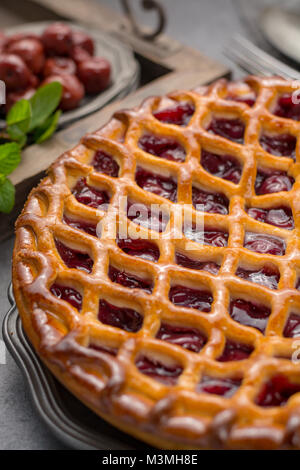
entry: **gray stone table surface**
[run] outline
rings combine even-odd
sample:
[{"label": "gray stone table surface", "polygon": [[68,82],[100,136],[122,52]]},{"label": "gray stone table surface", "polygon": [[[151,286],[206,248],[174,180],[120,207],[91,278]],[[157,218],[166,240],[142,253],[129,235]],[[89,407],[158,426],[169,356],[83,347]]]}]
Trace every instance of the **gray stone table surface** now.
[{"label": "gray stone table surface", "polygon": [[[234,33],[243,30],[231,0],[160,0],[165,5],[168,16],[167,33],[179,40],[232,67],[231,63],[223,56],[222,51],[225,42]],[[54,438],[39,418],[32,405],[25,381],[13,360],[7,351],[6,358],[6,364],[0,364],[0,449],[65,449],[64,445]],[[11,258],[13,246],[13,238],[1,244],[0,251],[0,318],[2,319],[9,306],[6,292],[11,276]],[[118,9],[118,0],[98,0]]]}]

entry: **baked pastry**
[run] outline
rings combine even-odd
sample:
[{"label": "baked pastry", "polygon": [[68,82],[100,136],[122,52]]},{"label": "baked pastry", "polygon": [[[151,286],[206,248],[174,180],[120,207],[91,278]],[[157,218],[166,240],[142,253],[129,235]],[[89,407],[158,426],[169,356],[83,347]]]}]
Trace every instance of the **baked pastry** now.
[{"label": "baked pastry", "polygon": [[[37,188],[32,191],[17,223],[13,267],[14,293],[25,331],[40,357],[59,380],[85,404],[119,429],[160,448],[252,448],[257,449],[300,448],[300,370],[298,354],[300,331],[300,224],[299,157],[300,107],[292,101],[293,83],[282,79],[248,77],[244,82],[232,83],[223,80],[197,90],[173,93],[164,98],[149,98],[139,108],[119,112],[100,130],[84,137],[79,145],[59,158]],[[178,223],[177,215],[186,204],[184,223]]]}]

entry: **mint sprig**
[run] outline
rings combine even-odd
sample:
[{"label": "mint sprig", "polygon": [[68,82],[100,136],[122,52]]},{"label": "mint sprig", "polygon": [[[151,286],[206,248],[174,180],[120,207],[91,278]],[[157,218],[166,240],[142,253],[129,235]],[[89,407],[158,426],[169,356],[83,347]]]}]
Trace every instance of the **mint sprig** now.
[{"label": "mint sprig", "polygon": [[23,99],[19,101],[11,108],[6,117],[6,127],[5,131],[1,133],[1,138],[8,141],[0,146],[0,212],[5,213],[9,213],[13,209],[15,201],[15,187],[7,177],[15,170],[21,161],[21,150],[27,142],[34,143],[41,143],[50,138],[55,131],[57,127],[61,111],[56,110],[61,99],[62,91],[62,85],[57,82],[53,82],[38,89],[30,100]]},{"label": "mint sprig", "polygon": [[0,212],[6,213],[10,213],[14,206],[15,200],[15,188],[14,186],[8,178],[2,175],[0,179]]},{"label": "mint sprig", "polygon": [[14,142],[10,142],[12,143],[7,143],[0,146],[0,175],[7,176],[15,170],[19,164],[21,160],[21,153],[19,145]]},{"label": "mint sprig", "polygon": [[32,113],[31,120],[29,126],[29,131],[33,131],[35,129],[39,126],[43,125],[50,115],[55,111],[58,106],[61,99],[62,91],[62,87],[61,83],[57,82],[53,82],[39,88],[37,91],[29,101],[31,107]]}]

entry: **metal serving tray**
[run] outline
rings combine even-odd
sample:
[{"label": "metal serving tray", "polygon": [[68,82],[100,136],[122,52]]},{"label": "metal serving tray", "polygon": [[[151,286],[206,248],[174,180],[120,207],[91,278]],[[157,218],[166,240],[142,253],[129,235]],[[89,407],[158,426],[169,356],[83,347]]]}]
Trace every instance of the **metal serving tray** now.
[{"label": "metal serving tray", "polygon": [[34,404],[40,416],[55,436],[69,447],[82,450],[124,450],[147,449],[147,445],[118,430],[107,423],[87,408],[60,384],[42,363],[34,351],[24,333],[12,291],[12,284],[8,289],[8,297],[11,307],[3,320],[2,331],[4,341],[9,351],[26,378]]}]

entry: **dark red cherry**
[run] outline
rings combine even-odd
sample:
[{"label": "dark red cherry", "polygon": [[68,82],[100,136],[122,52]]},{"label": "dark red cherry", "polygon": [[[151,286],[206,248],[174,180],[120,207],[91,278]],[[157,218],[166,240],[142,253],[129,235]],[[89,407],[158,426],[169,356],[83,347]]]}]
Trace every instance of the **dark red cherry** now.
[{"label": "dark red cherry", "polygon": [[241,119],[237,118],[233,119],[229,119],[213,117],[209,126],[207,129],[209,132],[220,136],[240,144],[243,144],[244,140],[245,127],[245,123]]},{"label": "dark red cherry", "polygon": [[48,55],[53,56],[68,56],[72,49],[73,44],[72,37],[72,31],[70,26],[66,24],[59,22],[55,22],[47,26],[42,35],[41,39]]},{"label": "dark red cherry", "polygon": [[82,306],[82,295],[76,290],[70,287],[60,285],[56,283],[54,284],[53,284],[50,290],[53,295],[62,300],[66,301],[79,311],[81,310]]},{"label": "dark red cherry", "polygon": [[95,46],[94,41],[91,36],[87,35],[85,32],[81,31],[77,30],[79,31],[73,31],[72,34],[72,38],[73,46],[77,47],[81,47],[84,50],[91,56],[93,56],[95,51]]},{"label": "dark red cherry", "polygon": [[285,253],[285,241],[278,237],[265,234],[261,234],[249,232],[245,233],[244,247],[252,251],[259,253],[275,255],[279,256],[283,256]]},{"label": "dark red cherry", "polygon": [[46,77],[54,75],[62,75],[60,74],[75,75],[76,73],[76,65],[74,61],[70,58],[66,57],[61,57],[57,56],[59,57],[51,57],[46,59],[43,69],[43,76]]},{"label": "dark red cherry", "polygon": [[128,239],[117,238],[117,244],[119,248],[129,255],[138,257],[153,262],[157,262],[160,256],[160,251],[157,245],[145,239],[134,239],[126,238]]},{"label": "dark red cherry", "polygon": [[102,209],[109,203],[110,197],[106,191],[100,190],[90,186],[86,184],[86,179],[82,177],[77,182],[76,186],[73,188],[72,193],[77,200],[79,202],[89,207],[97,208],[102,205]]},{"label": "dark red cherry", "polygon": [[192,201],[194,206],[196,210],[205,212],[222,214],[224,215],[228,214],[228,210],[229,202],[227,198],[224,194],[220,193],[212,193],[201,190],[199,188],[193,187],[192,190]]},{"label": "dark red cherry", "polygon": [[6,88],[8,92],[20,92],[20,90],[33,87],[35,88],[36,86],[35,80],[33,75],[22,58],[18,55],[5,53],[0,53],[0,78],[5,84]]},{"label": "dark red cherry", "polygon": [[222,378],[207,376],[203,376],[201,381],[196,388],[197,392],[213,394],[223,396],[229,398],[234,395],[234,394],[241,385],[241,380],[238,379]]},{"label": "dark red cherry", "polygon": [[187,238],[191,240],[205,245],[209,245],[217,247],[226,247],[228,240],[228,233],[220,230],[215,230],[204,228],[204,231],[198,229],[194,224],[184,228],[184,233]]},{"label": "dark red cherry", "polygon": [[246,270],[242,268],[237,268],[236,275],[241,278],[254,283],[265,286],[271,289],[277,289],[280,276],[279,270],[274,266],[269,266],[267,265],[258,270]]},{"label": "dark red cherry", "polygon": [[198,329],[172,325],[166,323],[162,323],[160,328],[155,338],[180,346],[185,349],[198,353],[205,345],[207,341],[207,337],[201,332]]},{"label": "dark red cherry", "polygon": [[97,172],[100,172],[113,177],[118,177],[119,171],[119,166],[118,164],[111,155],[101,150],[97,150],[95,154],[92,163],[92,165]]},{"label": "dark red cherry", "polygon": [[153,288],[153,284],[149,281],[146,281],[138,277],[131,274],[127,273],[123,270],[119,270],[116,268],[110,265],[109,270],[109,277],[113,283],[114,282],[115,282],[129,288],[137,288],[145,290],[147,293],[151,293]]},{"label": "dark red cherry", "polygon": [[94,350],[96,351],[103,352],[109,354],[113,356],[116,356],[118,352],[117,348],[113,348],[105,345],[98,345],[100,344],[91,343],[89,346],[89,348]]},{"label": "dark red cherry", "polygon": [[177,201],[177,185],[175,181],[170,178],[165,177],[160,175],[153,174],[152,172],[142,169],[144,168],[138,167],[136,173],[136,181],[139,186],[146,191],[148,191],[155,194],[170,200],[170,201],[175,202]]},{"label": "dark red cherry", "polygon": [[97,236],[97,225],[95,225],[89,222],[85,221],[77,221],[68,217],[65,214],[63,217],[63,223],[73,228],[75,228],[83,231],[93,236]]},{"label": "dark red cherry", "polygon": [[185,286],[179,285],[171,287],[169,294],[169,299],[174,305],[181,306],[188,308],[192,308],[200,310],[204,312],[211,312],[211,305],[213,301],[213,297],[210,291],[205,290],[201,290],[189,288]]},{"label": "dark red cherry", "polygon": [[77,64],[77,74],[80,81],[83,85],[86,93],[89,94],[98,94],[102,92],[109,86],[111,78],[111,64],[106,58],[102,57],[88,57],[84,50],[79,47],[75,47],[72,54],[73,58]]},{"label": "dark red cherry", "polygon": [[300,392],[300,384],[297,384],[290,381],[288,377],[287,377],[282,374],[277,374],[272,377],[268,382],[263,385],[261,390],[256,398],[255,403],[259,406],[265,407],[284,406],[292,395]]},{"label": "dark red cherry", "polygon": [[248,326],[255,328],[264,333],[266,327],[268,322],[268,319],[271,314],[270,308],[264,305],[258,304],[242,299],[236,299],[231,301],[230,306],[230,315],[232,319],[239,323],[243,325]]},{"label": "dark red cherry", "polygon": [[172,107],[167,108],[160,111],[153,113],[154,117],[160,121],[165,123],[178,125],[180,126],[184,126],[188,125],[191,117],[194,113],[195,109],[194,105],[186,102],[187,103],[179,103]]},{"label": "dark red cherry", "polygon": [[181,266],[191,269],[199,270],[203,270],[211,273],[212,274],[218,274],[218,273],[220,266],[217,264],[213,262],[208,261],[204,262],[199,260],[189,258],[181,253],[177,252],[176,255],[176,263]]},{"label": "dark red cherry", "polygon": [[299,315],[295,313],[291,313],[289,316],[287,321],[283,332],[283,336],[286,337],[291,338],[300,337],[300,315]]},{"label": "dark red cherry", "polygon": [[185,160],[186,153],[184,148],[175,140],[168,137],[158,136],[151,134],[144,134],[140,139],[138,144],[141,149],[155,156],[169,160],[181,162]]},{"label": "dark red cherry", "polygon": [[143,317],[136,311],[132,309],[128,308],[124,308],[113,305],[109,303],[102,298],[99,303],[99,307],[98,318],[104,324],[119,328],[124,330],[128,332],[136,332],[140,330],[142,326],[143,322]]},{"label": "dark red cherry", "polygon": [[255,190],[257,195],[261,195],[274,193],[284,191],[290,191],[295,181],[292,177],[288,176],[285,172],[274,170],[258,170],[255,183]]},{"label": "dark red cherry", "polygon": [[91,274],[93,267],[93,261],[89,255],[89,254],[73,249],[65,245],[61,241],[57,240],[55,242],[57,250],[61,258],[68,268],[73,269],[77,269],[85,271]]},{"label": "dark red cherry", "polygon": [[215,176],[228,180],[235,184],[239,183],[241,177],[242,169],[241,165],[235,157],[228,155],[222,155],[214,154],[205,150],[202,150],[201,157],[201,164],[204,169],[208,172]]},{"label": "dark red cherry", "polygon": [[294,228],[294,221],[292,212],[290,208],[282,206],[275,208],[267,209],[255,208],[253,207],[248,209],[247,212],[249,216],[261,222],[267,223],[273,225],[286,229],[291,230]]},{"label": "dark red cherry", "polygon": [[[293,100],[292,94],[282,94],[284,95],[280,96],[278,100],[274,110],[274,114],[280,117],[281,117],[298,121],[300,120],[300,104],[295,103],[294,105]],[[297,99],[298,101],[298,96]]]},{"label": "dark red cherry", "polygon": [[62,93],[61,100],[59,106],[62,111],[67,111],[72,110],[78,107],[84,97],[84,89],[83,85],[75,75],[64,73],[66,74],[58,74],[49,76],[44,79],[41,84],[42,86],[47,85],[54,82],[59,82],[62,86]]},{"label": "dark red cherry", "polygon": [[166,385],[175,385],[179,376],[182,374],[183,368],[179,364],[172,366],[166,365],[158,361],[153,359],[149,359],[148,357],[144,356],[139,356],[135,363],[140,372]]},{"label": "dark red cherry", "polygon": [[280,156],[289,157],[295,160],[295,153],[297,140],[294,135],[288,134],[279,134],[273,135],[263,134],[260,138],[260,144],[264,150],[271,154],[276,156]]},{"label": "dark red cherry", "polygon": [[227,339],[226,342],[225,347],[223,351],[221,356],[217,359],[220,362],[238,361],[243,360],[248,358],[253,351],[253,347],[249,345],[244,344],[235,342]]},{"label": "dark red cherry", "polygon": [[133,222],[146,228],[160,232],[164,231],[169,221],[169,217],[166,213],[159,209],[149,207],[142,203],[135,203],[131,201],[128,201],[127,208],[127,217]]}]

